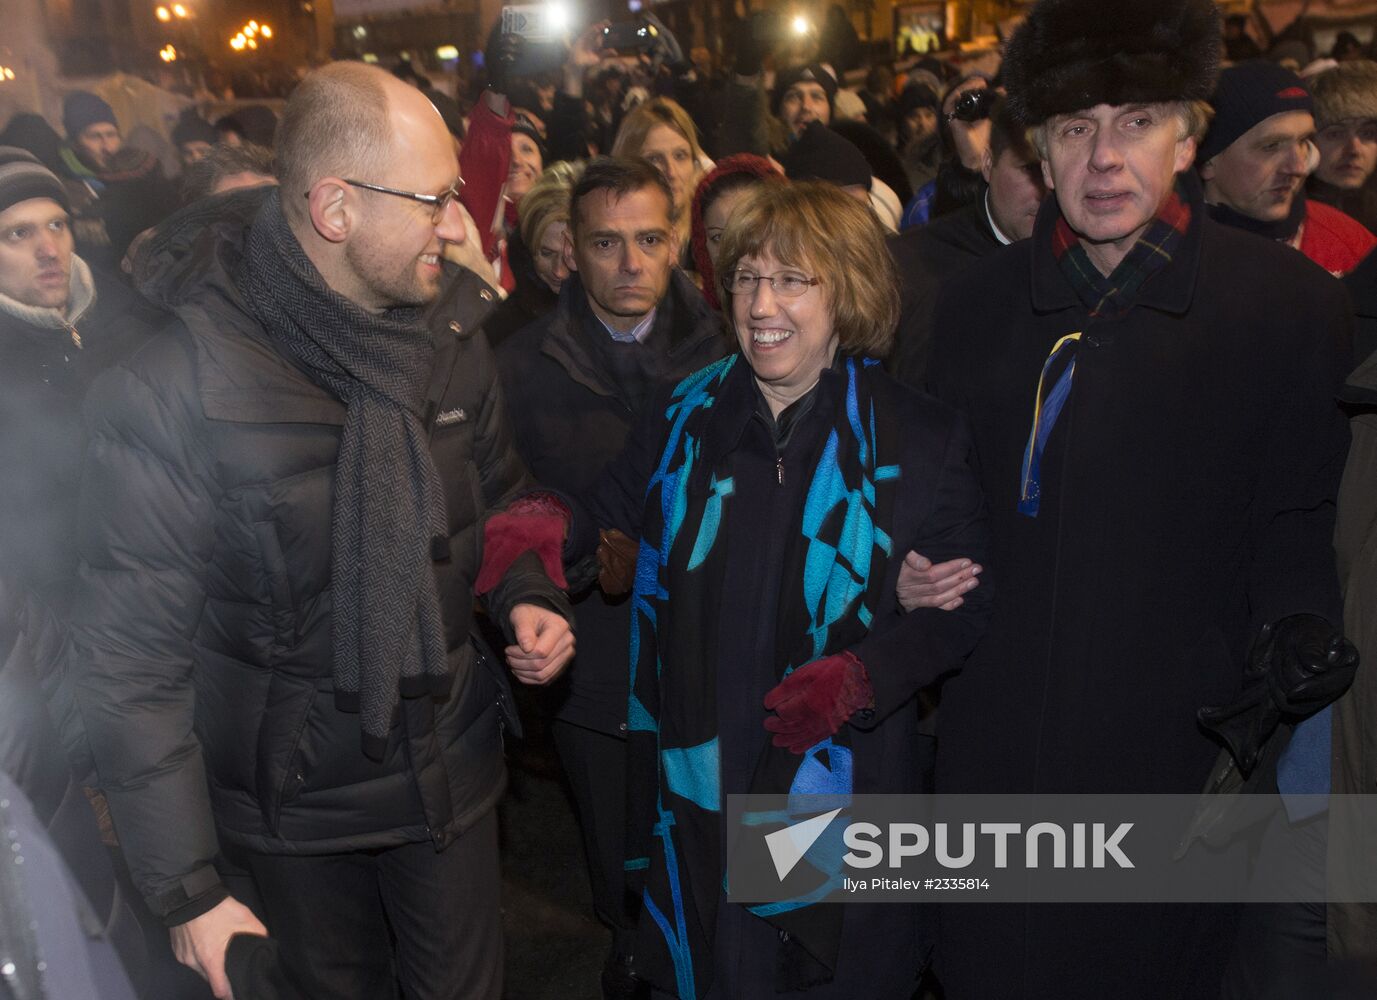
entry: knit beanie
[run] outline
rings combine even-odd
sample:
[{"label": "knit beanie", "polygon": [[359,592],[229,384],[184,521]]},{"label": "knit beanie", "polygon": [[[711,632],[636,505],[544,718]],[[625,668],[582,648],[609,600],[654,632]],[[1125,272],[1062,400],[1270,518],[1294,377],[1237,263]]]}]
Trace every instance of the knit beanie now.
[{"label": "knit beanie", "polygon": [[789,180],[821,180],[844,186],[860,185],[869,188],[872,178],[872,171],[865,157],[855,145],[820,122],[814,120],[779,159]]},{"label": "knit beanie", "polygon": [[94,93],[79,90],[69,93],[64,100],[63,111],[63,124],[68,140],[76,140],[84,130],[92,125],[100,123],[108,123],[118,127],[118,122],[110,105],[103,99]]},{"label": "knit beanie", "polygon": [[926,108],[936,113],[940,111],[940,100],[935,90],[923,82],[909,82],[899,96],[897,102],[897,110],[898,116],[901,120],[919,109]]},{"label": "knit beanie", "polygon": [[1221,74],[1214,94],[1210,102],[1215,112],[1210,129],[1198,152],[1198,161],[1203,163],[1225,150],[1257,124],[1275,115],[1291,111],[1312,112],[1312,98],[1303,81],[1293,72],[1270,61],[1250,60],[1225,69]]},{"label": "knit beanie", "polygon": [[215,145],[219,140],[219,134],[212,124],[199,116],[194,114],[184,114],[173,128],[171,137],[174,145],[180,146],[186,143],[199,142]]},{"label": "knit beanie", "polygon": [[543,162],[547,157],[547,149],[544,134],[544,125],[534,114],[524,109],[514,111],[511,129],[512,133],[522,135],[530,139],[537,147],[540,152]]},{"label": "knit beanie", "polygon": [[1377,63],[1365,60],[1343,62],[1336,67],[1316,76],[1310,84],[1314,100],[1314,113],[1318,130],[1340,122],[1353,119],[1377,119]]},{"label": "knit beanie", "polygon": [[772,112],[778,114],[784,96],[793,85],[803,82],[819,83],[825,91],[830,108],[834,102],[838,88],[837,79],[829,65],[821,63],[813,63],[791,68],[778,74],[772,97]]},{"label": "knit beanie", "polygon": [[39,198],[53,199],[65,210],[70,212],[70,204],[65,186],[55,174],[42,165],[31,153],[16,147],[0,147],[0,213],[23,201]]}]

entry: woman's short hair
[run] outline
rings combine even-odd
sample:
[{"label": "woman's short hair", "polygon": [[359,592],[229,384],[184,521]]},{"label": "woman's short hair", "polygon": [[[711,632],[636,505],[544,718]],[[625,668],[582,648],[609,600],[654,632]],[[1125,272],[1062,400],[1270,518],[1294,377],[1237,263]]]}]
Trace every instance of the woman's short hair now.
[{"label": "woman's short hair", "polygon": [[570,215],[570,193],[583,175],[583,163],[560,161],[547,167],[519,203],[518,212],[520,235],[533,255],[547,228],[554,223],[568,222]]},{"label": "woman's short hair", "polygon": [[702,161],[703,154],[694,123],[685,109],[671,98],[656,97],[638,105],[625,116],[618,131],[611,153],[615,157],[640,157],[648,135],[656,125],[665,125],[682,135],[689,144],[695,162]]},{"label": "woman's short hair", "polygon": [[[804,270],[817,279],[828,300],[833,324],[842,351],[884,358],[891,349],[899,312],[898,279],[882,228],[869,207],[831,183],[797,182],[788,184],[762,184],[749,191],[738,204],[723,236],[719,272],[723,279],[735,271],[742,258],[768,253],[779,260]],[[723,299],[731,322],[729,296]]]}]

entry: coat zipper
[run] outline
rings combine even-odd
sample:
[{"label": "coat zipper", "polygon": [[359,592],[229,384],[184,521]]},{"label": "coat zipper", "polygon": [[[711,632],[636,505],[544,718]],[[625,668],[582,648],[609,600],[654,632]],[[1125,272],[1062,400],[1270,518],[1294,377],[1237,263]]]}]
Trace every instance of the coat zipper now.
[{"label": "coat zipper", "polygon": [[75,325],[66,322],[65,326],[76,348],[81,349],[83,345],[81,337]]},{"label": "coat zipper", "polygon": [[782,487],[784,484],[784,468],[782,454],[777,452],[777,464],[776,468],[777,472],[777,484]]}]

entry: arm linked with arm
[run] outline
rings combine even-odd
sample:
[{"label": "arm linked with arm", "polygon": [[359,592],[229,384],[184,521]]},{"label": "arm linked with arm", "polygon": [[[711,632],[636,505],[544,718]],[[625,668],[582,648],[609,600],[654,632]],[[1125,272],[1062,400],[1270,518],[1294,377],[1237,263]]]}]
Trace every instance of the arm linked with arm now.
[{"label": "arm linked with arm", "polygon": [[[852,650],[865,666],[874,692],[874,722],[878,722],[912,698],[917,691],[961,667],[983,633],[988,621],[994,595],[988,580],[968,594],[961,606],[948,612],[937,608],[919,608],[904,614],[901,610],[877,620],[875,628]],[[958,415],[951,423],[931,509],[911,547],[936,561],[965,556],[983,563],[989,546],[989,526],[984,495],[974,466],[973,447],[966,420]]]}]

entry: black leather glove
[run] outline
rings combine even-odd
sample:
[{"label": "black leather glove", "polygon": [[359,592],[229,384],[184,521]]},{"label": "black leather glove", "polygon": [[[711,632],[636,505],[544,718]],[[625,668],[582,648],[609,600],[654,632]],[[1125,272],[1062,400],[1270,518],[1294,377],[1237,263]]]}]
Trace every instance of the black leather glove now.
[{"label": "black leather glove", "polygon": [[1270,664],[1267,674],[1272,697],[1284,714],[1303,718],[1313,714],[1341,697],[1352,684],[1359,660],[1357,649],[1323,617],[1309,614],[1298,614],[1281,619],[1270,629],[1264,628],[1255,646],[1263,645],[1258,655]]},{"label": "black leather glove", "polygon": [[515,33],[505,33],[498,30],[491,39],[488,50],[485,54],[485,66],[487,70],[489,88],[501,94],[507,94],[513,75],[513,71],[525,50],[525,37]]},{"label": "black leather glove", "polygon": [[1223,741],[1246,778],[1256,765],[1264,745],[1283,719],[1298,721],[1308,717],[1339,698],[1351,684],[1359,662],[1356,648],[1324,618],[1311,614],[1291,615],[1263,627],[1250,652],[1242,696],[1229,705],[1201,709],[1198,713],[1200,724]]}]

